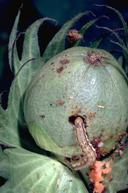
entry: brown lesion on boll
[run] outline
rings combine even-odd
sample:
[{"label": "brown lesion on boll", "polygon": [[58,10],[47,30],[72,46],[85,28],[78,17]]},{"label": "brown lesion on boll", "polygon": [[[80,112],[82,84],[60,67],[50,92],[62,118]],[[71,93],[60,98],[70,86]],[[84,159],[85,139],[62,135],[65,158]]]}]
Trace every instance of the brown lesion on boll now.
[{"label": "brown lesion on boll", "polygon": [[104,54],[100,53],[101,52],[97,53],[96,51],[88,51],[86,56],[84,57],[84,61],[90,64],[91,65],[95,66],[99,66],[104,65],[103,62],[105,58],[106,58]]},{"label": "brown lesion on boll", "polygon": [[71,61],[69,59],[65,58],[63,60],[62,58],[59,62],[63,65],[67,64]]},{"label": "brown lesion on boll", "polygon": [[89,112],[87,116],[90,122],[91,121],[96,117],[96,112]]},{"label": "brown lesion on boll", "polygon": [[65,102],[63,101],[65,100],[60,99],[58,100],[54,103],[58,106],[63,106]]},{"label": "brown lesion on boll", "polygon": [[57,68],[56,72],[57,70],[57,73],[61,73],[64,69],[64,67],[62,66],[58,68]]},{"label": "brown lesion on boll", "polygon": [[53,65],[54,63],[55,62],[51,62],[50,65]]},{"label": "brown lesion on boll", "polygon": [[61,58],[59,62],[59,67],[56,69],[57,73],[61,73],[66,67],[66,65],[70,63],[70,60],[67,58]]}]

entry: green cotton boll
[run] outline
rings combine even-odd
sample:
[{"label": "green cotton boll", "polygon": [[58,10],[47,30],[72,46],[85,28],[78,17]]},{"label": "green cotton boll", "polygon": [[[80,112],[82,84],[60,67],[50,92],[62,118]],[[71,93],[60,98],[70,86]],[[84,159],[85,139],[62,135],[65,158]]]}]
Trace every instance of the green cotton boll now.
[{"label": "green cotton boll", "polygon": [[81,155],[83,151],[82,141],[78,138],[81,137],[78,129],[77,135],[75,130],[74,121],[77,117],[81,117],[84,122],[84,126],[86,130],[84,136],[88,147],[93,146],[99,156],[103,156],[111,151],[125,134],[126,127],[128,126],[128,82],[125,74],[121,67],[113,56],[109,53],[103,50],[84,47],[73,47],[75,48],[70,48],[51,58],[36,74],[34,78],[31,82],[26,92],[24,103],[24,109],[25,119],[29,130],[36,142],[41,148],[62,156],[72,158],[70,157]]}]

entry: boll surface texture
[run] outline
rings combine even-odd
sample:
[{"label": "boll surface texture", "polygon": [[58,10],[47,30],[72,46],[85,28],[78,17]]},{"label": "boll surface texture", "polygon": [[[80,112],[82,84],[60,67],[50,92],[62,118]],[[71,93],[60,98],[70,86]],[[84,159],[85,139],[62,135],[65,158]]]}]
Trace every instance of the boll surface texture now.
[{"label": "boll surface texture", "polygon": [[86,124],[86,131],[89,141],[94,147],[99,155],[104,155],[113,150],[118,142],[125,133],[126,128],[128,124],[128,84],[126,76],[121,67],[113,56],[106,51],[92,48],[80,47],[73,47],[75,48],[70,48],[62,52],[49,60],[36,74],[36,75],[29,86],[26,92],[24,102],[24,113],[26,122],[29,130],[35,141],[41,148],[65,157],[70,157],[82,154],[81,146],[78,143],[76,133],[75,135],[74,119],[79,116],[82,117]]}]

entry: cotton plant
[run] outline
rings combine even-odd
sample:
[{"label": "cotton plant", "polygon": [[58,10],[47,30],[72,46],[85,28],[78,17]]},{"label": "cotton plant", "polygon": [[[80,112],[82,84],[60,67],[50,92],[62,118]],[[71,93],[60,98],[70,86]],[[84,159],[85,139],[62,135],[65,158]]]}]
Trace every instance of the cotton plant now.
[{"label": "cotton plant", "polygon": [[[0,193],[40,193],[44,192],[49,193],[104,193],[116,193],[121,190],[128,188],[128,176],[127,172],[128,166],[127,134],[126,129],[128,125],[128,80],[126,75],[120,64],[111,54],[104,50],[98,48],[100,41],[95,42],[93,47],[84,47],[80,44],[86,31],[100,19],[98,18],[92,19],[78,30],[73,28],[74,24],[85,15],[89,14],[89,12],[79,14],[64,24],[49,43],[41,57],[38,39],[38,31],[40,27],[45,21],[56,22],[52,19],[48,18],[39,19],[29,26],[24,35],[23,49],[20,60],[16,45],[18,34],[18,26],[20,15],[20,10],[17,16],[10,36],[8,53],[10,67],[14,75],[14,79],[11,86],[8,99],[7,109],[0,108],[0,141],[1,145],[0,154],[0,176],[6,181],[0,188]],[[72,46],[71,48],[65,48],[65,40],[68,38]]]}]

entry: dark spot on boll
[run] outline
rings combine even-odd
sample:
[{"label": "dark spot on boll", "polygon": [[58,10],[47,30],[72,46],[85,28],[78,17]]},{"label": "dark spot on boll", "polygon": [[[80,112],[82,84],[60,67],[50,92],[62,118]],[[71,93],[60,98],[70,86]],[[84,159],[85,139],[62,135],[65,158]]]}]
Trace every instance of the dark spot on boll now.
[{"label": "dark spot on boll", "polygon": [[74,125],[75,121],[75,119],[79,116],[77,115],[71,115],[68,120],[69,122],[70,123]]},{"label": "dark spot on boll", "polygon": [[64,65],[69,63],[71,61],[69,59],[65,58],[63,59],[62,59],[58,62],[60,62],[60,64]]},{"label": "dark spot on boll", "polygon": [[58,100],[54,103],[58,106],[63,106],[65,102],[63,101],[65,100],[60,99]]},{"label": "dark spot on boll", "polygon": [[71,61],[69,59],[65,58],[63,59],[62,59],[59,61],[60,65],[57,69],[57,71],[56,69],[57,73],[61,73],[64,69],[65,67],[66,69],[66,64],[67,64]]},{"label": "dark spot on boll", "polygon": [[64,67],[62,66],[60,67],[56,70],[58,72],[56,73],[61,73],[64,69]]},{"label": "dark spot on boll", "polygon": [[87,126],[86,123],[86,116],[84,114],[83,116],[78,114],[74,114],[74,115],[69,116],[68,120],[69,122],[70,123],[74,125],[74,124],[77,117],[83,118],[82,119],[85,125],[85,128]]},{"label": "dark spot on boll", "polygon": [[45,115],[40,115],[40,116],[43,120],[45,117]]}]

